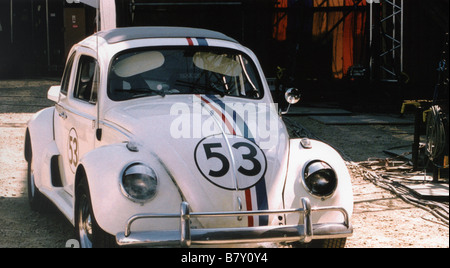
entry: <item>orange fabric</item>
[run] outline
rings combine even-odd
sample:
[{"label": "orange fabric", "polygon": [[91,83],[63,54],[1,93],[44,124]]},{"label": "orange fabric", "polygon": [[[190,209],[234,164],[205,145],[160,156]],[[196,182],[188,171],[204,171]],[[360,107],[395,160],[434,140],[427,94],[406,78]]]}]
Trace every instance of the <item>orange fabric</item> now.
[{"label": "orange fabric", "polygon": [[[330,35],[332,38],[332,64],[331,69],[333,78],[338,79],[342,79],[348,72],[349,67],[353,66],[359,59],[358,54],[354,55],[362,48],[362,40],[364,32],[364,27],[366,18],[364,12],[352,12],[338,25],[334,29]],[[325,34],[333,28],[343,17],[346,12],[342,11],[320,11],[314,12],[312,32],[313,36],[319,37]],[[353,4],[353,0],[339,0],[331,1],[315,0],[314,5],[322,3],[331,5],[344,4]],[[364,0],[361,4],[365,4]]]},{"label": "orange fabric", "polygon": [[[333,31],[331,34],[333,43],[332,48],[332,66],[331,66],[333,78],[340,79],[343,77],[343,23],[340,23]],[[328,12],[320,11],[314,13],[313,18],[314,20],[312,32],[313,36],[318,37],[325,34],[333,28],[343,15],[343,11],[332,11]]]},{"label": "orange fabric", "polygon": [[354,28],[354,13],[350,13],[345,19],[343,23],[344,24],[343,37],[343,75],[347,74],[348,70],[353,64],[354,41],[353,36]]},{"label": "orange fabric", "polygon": [[[276,12],[274,16],[274,20],[273,37],[276,40],[281,41],[285,41],[287,38],[287,33],[288,17],[286,12]],[[278,0],[277,6],[275,7],[280,8],[287,8],[288,6],[288,0]]]},{"label": "orange fabric", "polygon": [[[354,1],[352,0],[314,0],[313,2],[313,6],[316,7],[335,7],[352,6],[354,5]],[[359,3],[358,6],[366,6],[366,0],[364,0]]]},{"label": "orange fabric", "polygon": [[[346,11],[339,11],[335,10],[327,11],[320,10],[313,13],[312,35],[316,37],[321,37],[335,27],[333,31],[330,35],[332,38],[332,65],[331,67],[332,77],[336,79],[341,79],[348,73],[348,69],[360,60],[357,53],[362,49],[365,22],[366,18],[365,13],[356,11],[348,14],[346,18],[337,25],[336,25],[343,17]],[[286,40],[287,16],[284,12],[279,12],[275,14],[275,25],[273,33],[273,37],[277,40],[282,41]],[[313,7],[323,7],[321,8],[332,7],[354,6],[354,0],[313,0]],[[288,0],[278,0],[277,7],[284,8],[288,7]],[[357,5],[362,6],[366,6],[366,0],[364,0]]]},{"label": "orange fabric", "polygon": [[[333,56],[332,73],[334,78],[339,79],[343,78],[344,46],[344,24],[339,22],[339,25],[334,29],[333,34]],[[343,12],[333,12],[333,19],[331,24],[329,25],[330,29],[343,17]]]}]

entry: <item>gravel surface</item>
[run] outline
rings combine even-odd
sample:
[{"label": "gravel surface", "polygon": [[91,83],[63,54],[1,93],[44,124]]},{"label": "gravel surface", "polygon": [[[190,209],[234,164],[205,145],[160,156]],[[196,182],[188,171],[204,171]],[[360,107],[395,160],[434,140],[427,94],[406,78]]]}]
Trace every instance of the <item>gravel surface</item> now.
[{"label": "gravel surface", "polygon": [[[58,212],[41,214],[31,211],[27,202],[26,175],[26,162],[23,157],[23,145],[26,123],[35,112],[52,104],[46,98],[46,92],[50,85],[57,85],[59,81],[41,79],[37,80],[14,80],[0,81],[0,248],[60,248],[66,246],[67,241],[74,238],[73,229],[67,220]],[[352,181],[355,201],[352,222],[355,234],[347,240],[346,248],[395,248],[414,247],[449,248],[449,228],[429,212],[405,202],[390,192],[376,186],[362,177],[358,169],[350,165],[353,176]],[[287,119],[295,125],[306,128],[309,132],[326,141],[339,150],[347,159],[355,163],[372,158],[387,158],[382,150],[401,145],[412,144],[413,125],[325,125],[313,120],[307,116],[291,116]]]}]

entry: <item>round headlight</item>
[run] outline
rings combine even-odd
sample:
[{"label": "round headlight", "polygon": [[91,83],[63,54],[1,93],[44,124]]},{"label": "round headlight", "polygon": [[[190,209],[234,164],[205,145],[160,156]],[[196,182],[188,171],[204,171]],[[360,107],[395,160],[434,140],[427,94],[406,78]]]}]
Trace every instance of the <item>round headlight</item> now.
[{"label": "round headlight", "polygon": [[309,163],[305,169],[303,180],[305,186],[312,195],[317,197],[324,198],[330,197],[335,191],[337,187],[338,180],[335,172],[328,164],[322,161],[315,161],[310,163]]},{"label": "round headlight", "polygon": [[122,177],[122,188],[124,195],[133,201],[138,202],[143,202],[147,201],[151,199],[156,195],[157,187],[157,178],[156,174],[153,169],[142,164],[133,164],[126,168]]}]

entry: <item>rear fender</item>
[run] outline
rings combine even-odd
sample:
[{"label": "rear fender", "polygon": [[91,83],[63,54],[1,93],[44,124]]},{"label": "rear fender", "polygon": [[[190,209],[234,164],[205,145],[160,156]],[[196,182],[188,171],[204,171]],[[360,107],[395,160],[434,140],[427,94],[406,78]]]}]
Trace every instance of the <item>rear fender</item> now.
[{"label": "rear fender", "polygon": [[28,122],[25,138],[24,155],[26,161],[28,162],[32,161],[35,178],[35,183],[38,188],[44,187],[48,189],[52,188],[50,167],[50,163],[53,156],[60,155],[54,140],[54,124],[53,126],[54,107],[50,107],[42,110],[35,114]]},{"label": "rear fender", "polygon": [[[53,119],[55,108],[53,107],[49,107],[38,112],[28,121],[27,128],[27,132],[29,132],[29,136],[32,147],[32,151],[36,152],[43,148],[47,144],[54,140],[54,130]],[[26,160],[29,160],[26,155]]]}]

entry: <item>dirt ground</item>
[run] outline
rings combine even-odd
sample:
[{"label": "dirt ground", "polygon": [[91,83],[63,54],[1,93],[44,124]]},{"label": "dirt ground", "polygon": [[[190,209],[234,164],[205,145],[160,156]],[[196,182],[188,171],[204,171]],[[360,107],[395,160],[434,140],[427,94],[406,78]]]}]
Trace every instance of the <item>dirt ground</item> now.
[{"label": "dirt ground", "polygon": [[[50,85],[59,84],[56,80],[9,80],[0,82],[0,248],[61,248],[66,246],[67,241],[74,238],[72,227],[59,212],[42,214],[31,211],[27,202],[26,175],[26,163],[23,156],[23,145],[26,123],[36,111],[53,104],[46,99],[46,92]],[[362,178],[359,173],[353,171],[354,211],[352,219],[355,234],[347,240],[346,248],[449,248],[449,228],[427,211],[409,204],[385,190]],[[356,162],[364,161],[370,158],[385,158],[384,150],[395,146],[412,144],[413,138],[413,125],[407,125],[325,125],[311,119],[307,116],[290,116],[289,120],[301,125],[342,152],[346,159]]]},{"label": "dirt ground", "polygon": [[[371,182],[364,179],[358,171],[349,165],[352,176],[352,181],[354,200],[354,210],[352,218],[354,233],[347,241],[346,248],[449,248],[449,227],[425,210],[405,202],[390,192],[376,186]],[[414,125],[325,125],[302,115],[301,117],[289,118],[300,124],[316,136],[325,141],[340,151],[347,161],[359,162],[371,159],[385,159],[389,157],[383,151],[393,147],[413,145]]]}]

